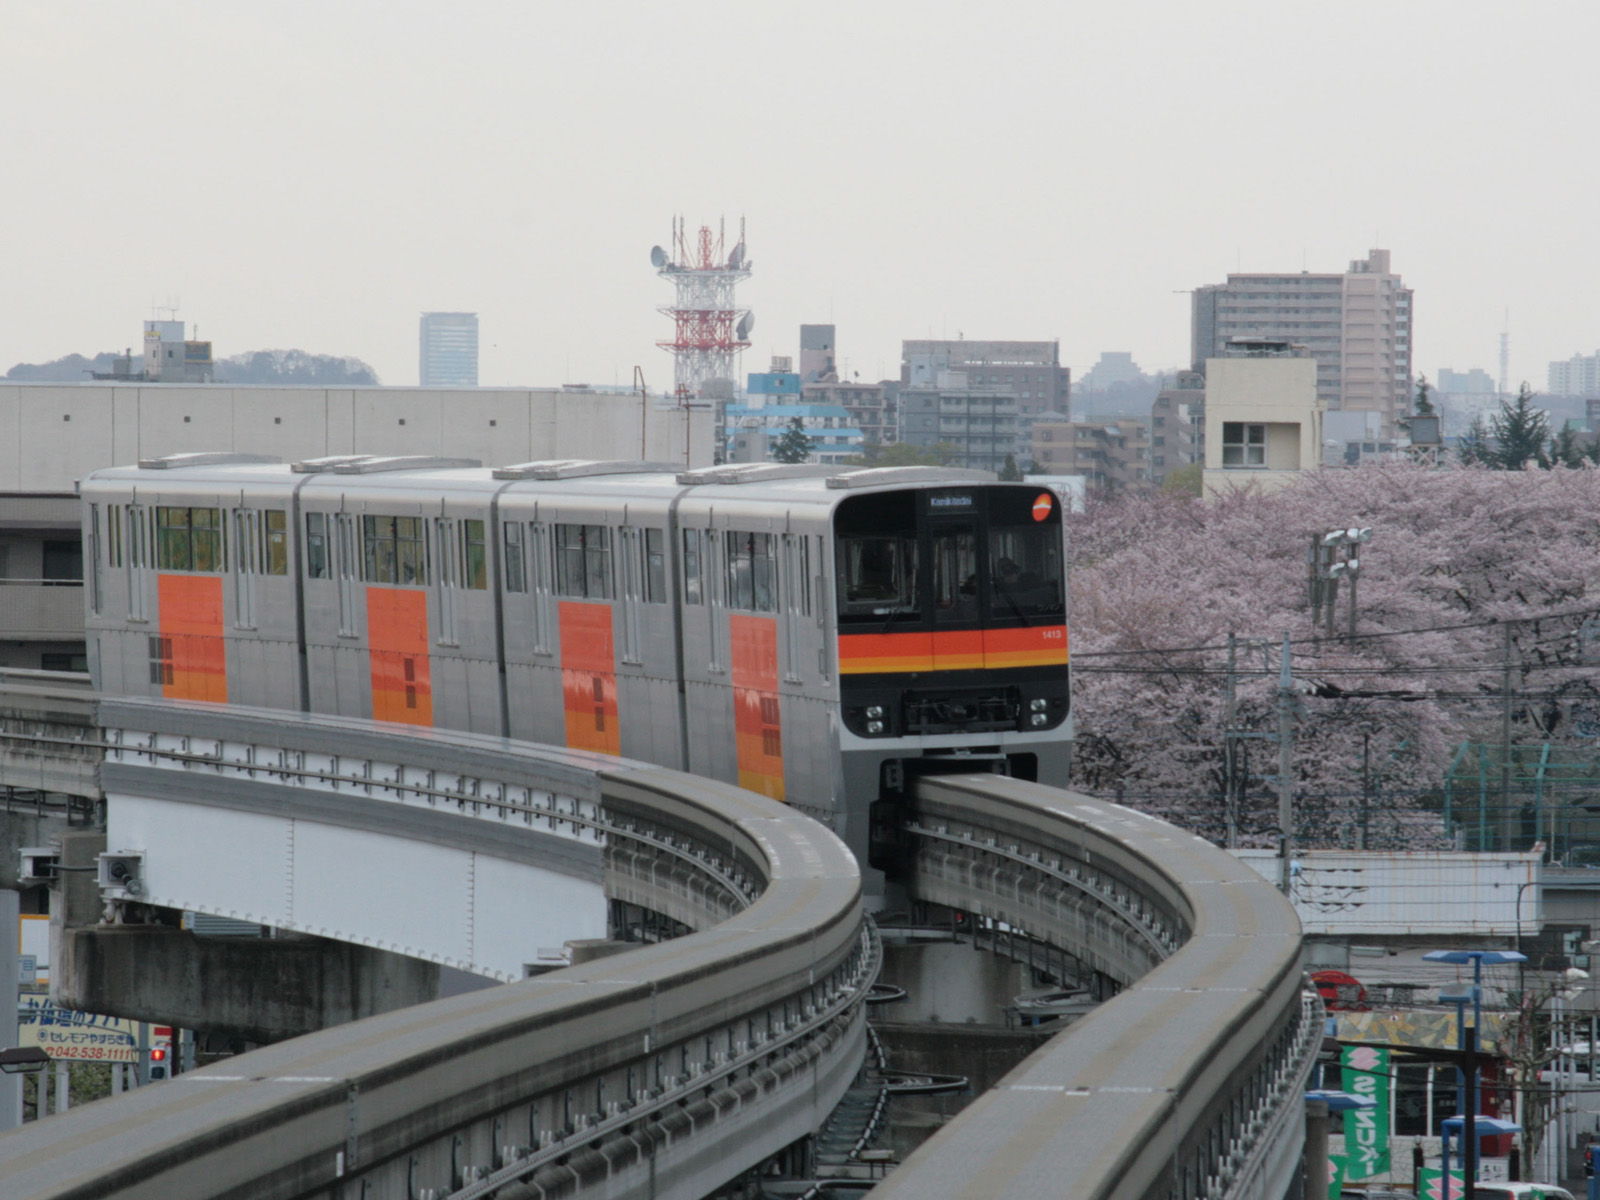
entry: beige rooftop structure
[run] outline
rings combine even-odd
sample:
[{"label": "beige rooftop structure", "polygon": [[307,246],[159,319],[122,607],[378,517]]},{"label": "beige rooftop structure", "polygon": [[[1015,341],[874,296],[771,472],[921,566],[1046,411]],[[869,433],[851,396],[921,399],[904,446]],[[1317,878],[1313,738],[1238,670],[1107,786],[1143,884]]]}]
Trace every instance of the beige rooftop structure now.
[{"label": "beige rooftop structure", "polygon": [[1208,493],[1255,484],[1265,488],[1279,487],[1320,463],[1323,405],[1317,394],[1317,363],[1304,348],[1283,341],[1239,339],[1230,344],[1228,355],[1206,361],[1204,490]]}]

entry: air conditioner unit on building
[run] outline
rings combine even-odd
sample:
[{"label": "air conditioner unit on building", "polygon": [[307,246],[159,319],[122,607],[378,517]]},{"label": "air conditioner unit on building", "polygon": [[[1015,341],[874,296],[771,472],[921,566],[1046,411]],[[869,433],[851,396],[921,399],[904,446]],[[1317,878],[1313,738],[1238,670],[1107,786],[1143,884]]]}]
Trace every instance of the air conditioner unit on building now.
[{"label": "air conditioner unit on building", "polygon": [[136,899],[144,894],[143,863],[143,853],[135,851],[103,852],[98,857],[98,884],[109,899]]},{"label": "air conditioner unit on building", "polygon": [[18,882],[25,886],[54,883],[58,877],[59,851],[48,847],[24,847],[19,851],[20,865]]}]

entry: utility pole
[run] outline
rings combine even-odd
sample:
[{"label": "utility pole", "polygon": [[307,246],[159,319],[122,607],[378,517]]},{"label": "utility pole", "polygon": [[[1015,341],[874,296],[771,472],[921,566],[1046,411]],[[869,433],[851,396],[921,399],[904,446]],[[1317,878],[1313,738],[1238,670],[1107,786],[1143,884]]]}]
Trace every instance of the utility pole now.
[{"label": "utility pole", "polygon": [[1510,800],[1512,687],[1513,683],[1513,648],[1512,625],[1508,622],[1503,625],[1503,653],[1501,735],[1501,850],[1511,849],[1516,824]]},{"label": "utility pole", "polygon": [[1367,850],[1367,831],[1370,800],[1371,779],[1370,766],[1370,741],[1371,731],[1363,729],[1362,789],[1359,816],[1356,831],[1356,849],[1362,851]]},{"label": "utility pole", "polygon": [[1290,893],[1293,840],[1292,784],[1291,776],[1293,753],[1293,690],[1290,635],[1286,632],[1283,637],[1278,688],[1278,717],[1279,763],[1278,776],[1280,843],[1280,888],[1287,897]]},{"label": "utility pole", "polygon": [[1230,631],[1228,638],[1228,649],[1223,740],[1223,780],[1226,844],[1229,849],[1238,848],[1238,813],[1236,757],[1236,741],[1233,735],[1236,715],[1236,635]]}]

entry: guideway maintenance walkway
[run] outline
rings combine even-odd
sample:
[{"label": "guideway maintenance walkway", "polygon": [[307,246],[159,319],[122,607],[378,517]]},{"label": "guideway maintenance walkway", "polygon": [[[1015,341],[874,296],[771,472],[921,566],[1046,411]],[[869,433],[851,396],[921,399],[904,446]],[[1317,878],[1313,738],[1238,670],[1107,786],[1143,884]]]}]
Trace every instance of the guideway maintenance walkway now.
[{"label": "guideway maintenance walkway", "polygon": [[[339,722],[356,753],[327,760],[329,729],[300,715],[207,707],[204,727],[182,704],[106,701],[100,718],[115,795],[159,801],[181,773],[185,792],[214,788],[219,809],[263,818],[273,788],[288,822],[329,820],[329,795],[372,810],[416,814],[460,823],[448,840],[486,855],[539,857],[516,829],[557,836],[567,857],[597,852],[605,896],[679,920],[694,933],[608,959],[314,1033],[0,1135],[0,1195],[19,1200],[77,1197],[359,1197],[702,1196],[817,1129],[858,1072],[865,1042],[864,998],[879,956],[852,859],[833,834],[778,804],[722,784],[617,759],[449,733],[420,738],[374,722]],[[1255,873],[1199,838],[1112,804],[994,776],[945,776],[919,781],[905,818],[908,882],[914,897],[966,913],[992,939],[1032,938],[1121,984],[1123,992],[1048,1044],[921,1148],[882,1185],[888,1196],[1220,1197],[1277,1200],[1291,1192],[1303,1134],[1302,1095],[1320,1033],[1316,996],[1301,989],[1298,924],[1288,903]],[[492,902],[516,912],[520,897],[507,893]]]}]

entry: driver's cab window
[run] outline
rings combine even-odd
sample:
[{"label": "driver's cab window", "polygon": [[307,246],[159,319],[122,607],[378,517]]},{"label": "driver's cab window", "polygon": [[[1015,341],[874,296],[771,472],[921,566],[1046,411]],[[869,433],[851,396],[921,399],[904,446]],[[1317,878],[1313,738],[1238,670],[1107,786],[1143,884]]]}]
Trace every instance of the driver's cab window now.
[{"label": "driver's cab window", "polygon": [[846,612],[852,614],[883,614],[893,609],[914,606],[917,569],[917,547],[914,538],[891,536],[857,536],[844,539],[842,582]]}]

